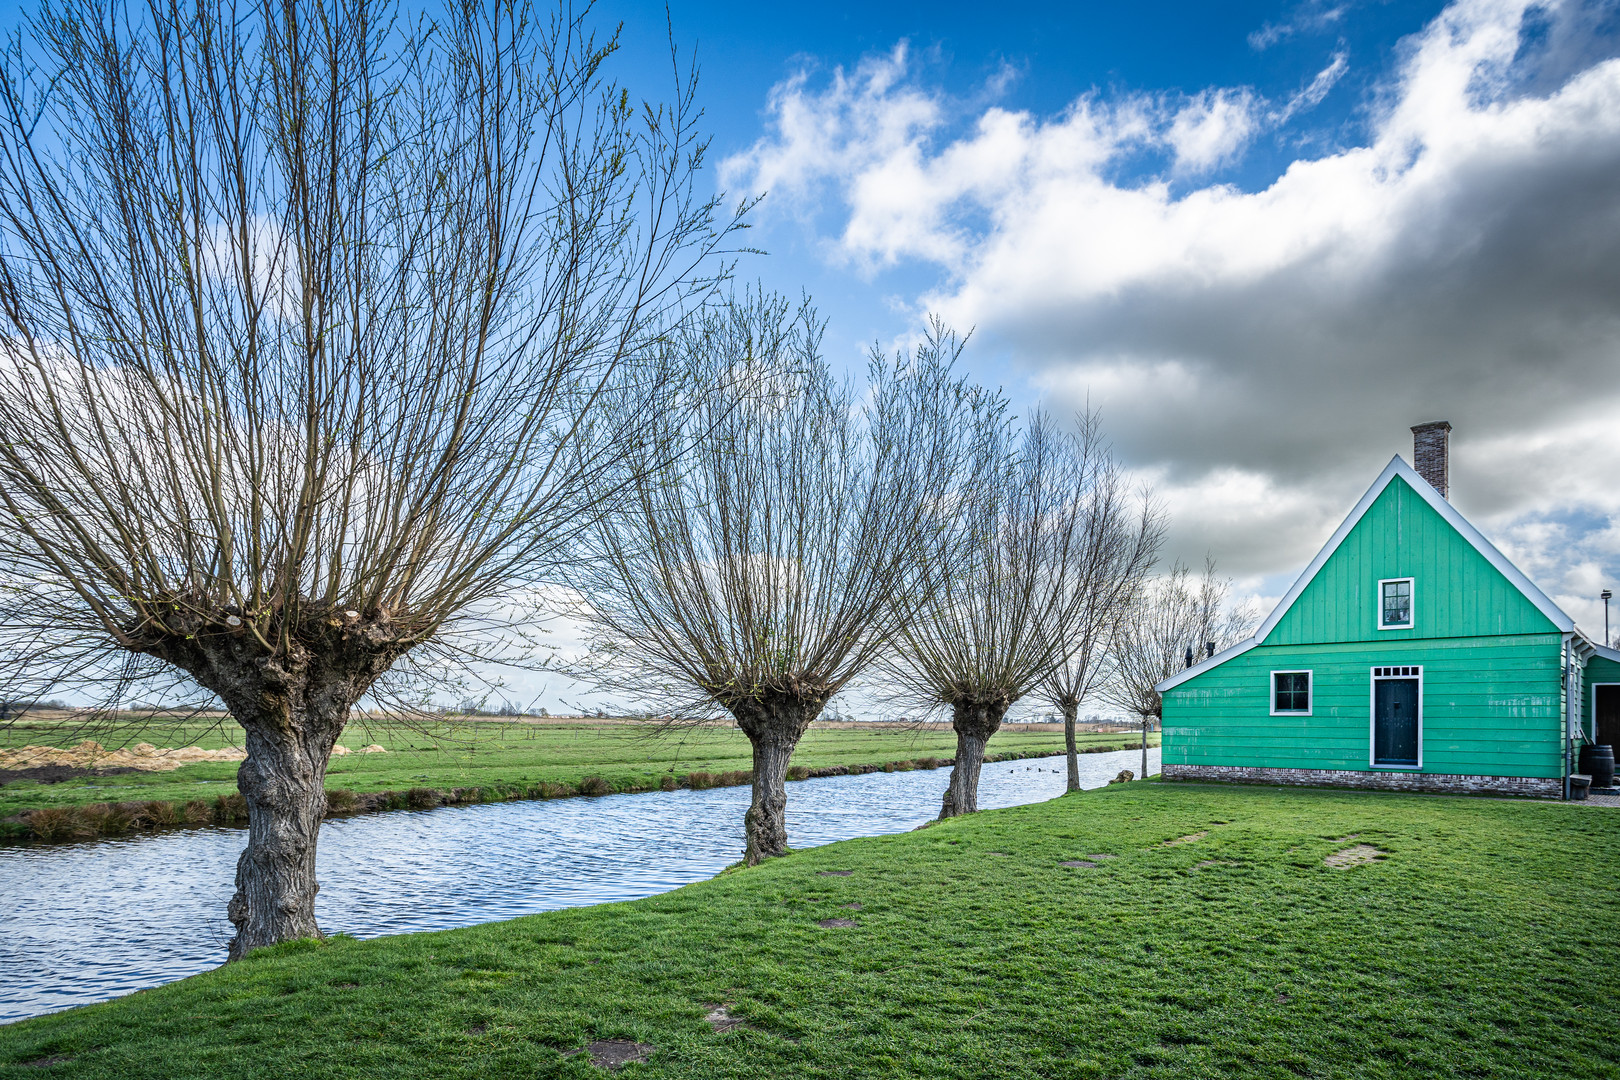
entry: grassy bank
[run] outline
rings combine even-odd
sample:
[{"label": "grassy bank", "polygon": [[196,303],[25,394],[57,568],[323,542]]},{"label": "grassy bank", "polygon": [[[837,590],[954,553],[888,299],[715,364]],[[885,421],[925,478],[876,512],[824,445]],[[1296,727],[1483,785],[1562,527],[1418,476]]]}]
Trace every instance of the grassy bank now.
[{"label": "grassy bank", "polygon": [[[624,1067],[624,1077],[926,1076],[931,1077],[1615,1077],[1620,1071],[1612,1025],[1620,978],[1608,957],[1620,923],[1614,831],[1620,812],[1585,806],[1315,791],[1132,784],[940,824],[923,832],[829,845],[643,901],[563,911],[446,933],[285,945],[224,969],[108,1003],[0,1028],[0,1077],[601,1077],[582,1050],[594,1041],[623,1040],[646,1047],[647,1062]],[[1344,851],[1372,860],[1333,867],[1324,861]]]},{"label": "grassy bank", "polygon": [[[465,723],[428,731],[374,725],[348,733],[341,742],[354,748],[375,742],[389,752],[334,757],[327,775],[328,799],[335,814],[461,803],[747,783],[751,759],[747,738],[734,728],[698,727],[655,738],[646,729],[622,724],[533,724],[489,721]],[[202,762],[167,772],[123,772],[115,775],[76,777],[53,784],[17,779],[0,787],[0,838],[66,839],[117,834],[135,828],[192,823],[227,823],[246,818],[236,790],[236,762]],[[946,729],[811,727],[794,755],[795,779],[839,771],[926,767],[950,759],[955,737]],[[109,748],[145,738],[164,746],[197,745],[214,750],[236,733],[202,725],[145,725],[103,735],[100,741]],[[989,749],[1003,759],[1062,752],[1062,733],[1053,727],[998,732]],[[37,723],[5,728],[3,745],[69,745],[78,735],[62,723]],[[1083,749],[1094,751],[1135,746],[1128,734],[1081,735]]]}]

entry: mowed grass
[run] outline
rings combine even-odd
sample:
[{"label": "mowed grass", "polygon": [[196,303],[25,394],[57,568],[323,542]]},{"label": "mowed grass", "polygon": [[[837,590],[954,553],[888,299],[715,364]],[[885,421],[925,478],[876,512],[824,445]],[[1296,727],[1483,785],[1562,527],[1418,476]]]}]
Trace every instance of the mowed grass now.
[{"label": "mowed grass", "polygon": [[[113,1002],[0,1028],[0,1077],[603,1077],[578,1050],[594,1040],[626,1038],[655,1048],[621,1077],[1613,1077],[1620,1074],[1615,1026],[1620,979],[1611,956],[1620,925],[1615,843],[1620,811],[1566,804],[1137,783],[950,821],[916,833],[833,844],[637,902],[554,912],[476,928],[375,940],[290,943],[222,969]],[[1334,869],[1324,859],[1359,844],[1383,853],[1367,863]],[[748,1025],[718,1034],[704,1018],[718,1004]],[[859,925],[825,930],[817,922],[836,917]]]},{"label": "mowed grass", "polygon": [[[737,729],[709,726],[681,729],[662,736],[634,724],[541,724],[471,721],[419,730],[395,725],[351,725],[339,742],[354,750],[374,742],[389,753],[333,756],[325,782],[328,789],[348,789],[360,793],[417,788],[449,789],[485,785],[519,785],[546,782],[577,785],[586,776],[600,777],[616,790],[655,787],[662,775],[751,769],[748,739]],[[238,762],[201,762],[170,771],[80,778],[49,784],[20,779],[0,786],[0,819],[33,809],[143,800],[210,800],[235,793]],[[954,756],[956,742],[949,728],[847,730],[812,725],[793,756],[797,766],[874,765],[900,759]],[[101,734],[96,739],[109,749],[145,740],[162,747],[241,745],[239,728],[149,721]],[[86,736],[69,723],[23,722],[0,729],[0,746],[46,745],[65,747]],[[991,741],[991,753],[1062,752],[1061,725],[1040,731],[1001,731]],[[1081,748],[1136,746],[1140,737],[1127,734],[1081,734]]]}]

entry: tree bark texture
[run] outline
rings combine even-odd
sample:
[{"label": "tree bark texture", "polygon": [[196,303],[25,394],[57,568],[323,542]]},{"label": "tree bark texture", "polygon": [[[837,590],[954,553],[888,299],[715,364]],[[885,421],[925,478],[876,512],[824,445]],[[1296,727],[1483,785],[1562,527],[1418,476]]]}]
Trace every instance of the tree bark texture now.
[{"label": "tree bark texture", "polygon": [[788,853],[785,819],[786,794],[785,785],[789,761],[799,739],[824,706],[830,694],[817,690],[769,691],[726,703],[749,740],[753,750],[752,802],[745,818],[745,864],[750,866]]},{"label": "tree bark texture", "polygon": [[1148,720],[1145,716],[1142,723],[1141,749],[1142,761],[1140,778],[1144,780],[1148,777],[1148,761],[1147,748]]},{"label": "tree bark texture", "polygon": [[1063,712],[1065,729],[1065,742],[1067,762],[1067,791],[1076,792],[1080,790],[1076,729],[1078,701],[1064,701],[1059,704]]},{"label": "tree bark texture", "polygon": [[988,740],[998,729],[1012,701],[998,695],[989,699],[959,700],[953,703],[953,727],[957,736],[957,751],[948,786],[942,801],[939,820],[976,812],[978,783]]},{"label": "tree bark texture", "polygon": [[317,841],[325,807],[324,777],[332,749],[353,705],[413,642],[385,617],[366,619],[352,612],[312,613],[305,609],[295,631],[253,634],[236,616],[236,625],[182,611],[165,627],[136,629],[144,651],[181,667],[218,696],[244,730],[247,756],[238,772],[238,784],[249,811],[249,840],[236,868],[236,891],[226,909],[236,932],[229,946],[228,959],[240,959],[253,949],[294,939],[321,936],[315,917]]}]

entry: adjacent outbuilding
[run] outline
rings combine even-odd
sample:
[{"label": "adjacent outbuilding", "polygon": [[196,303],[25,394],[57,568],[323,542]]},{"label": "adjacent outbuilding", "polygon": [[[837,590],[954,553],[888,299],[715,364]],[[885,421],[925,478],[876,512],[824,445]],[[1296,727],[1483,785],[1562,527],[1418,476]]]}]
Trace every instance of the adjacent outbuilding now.
[{"label": "adjacent outbuilding", "polygon": [[1447,501],[1449,422],[1414,427],[1416,470],[1396,455],[1252,637],[1157,685],[1163,699],[1163,778],[1563,796],[1579,745],[1620,743],[1620,652],[1591,639]]}]

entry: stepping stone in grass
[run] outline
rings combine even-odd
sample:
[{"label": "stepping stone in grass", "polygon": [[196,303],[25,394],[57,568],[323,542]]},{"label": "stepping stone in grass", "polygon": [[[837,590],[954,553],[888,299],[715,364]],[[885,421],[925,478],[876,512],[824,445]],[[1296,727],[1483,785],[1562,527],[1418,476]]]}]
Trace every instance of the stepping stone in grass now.
[{"label": "stepping stone in grass", "polygon": [[818,872],[818,876],[851,876],[853,872],[848,870],[832,870]]},{"label": "stepping stone in grass", "polygon": [[1165,841],[1163,846],[1177,846],[1198,841],[1208,836],[1208,831],[1204,830],[1178,838]]},{"label": "stepping stone in grass", "polygon": [[861,910],[863,906],[861,903],[856,902],[852,903],[848,903],[841,905],[842,908],[854,910]]},{"label": "stepping stone in grass", "polygon": [[1110,859],[1118,857],[1117,855],[1108,853],[1101,853],[1097,854],[1091,854],[1085,857],[1092,860]]},{"label": "stepping stone in grass", "polygon": [[571,1051],[565,1057],[587,1052],[592,1065],[610,1071],[615,1071],[632,1062],[643,1062],[656,1048],[651,1045],[623,1039],[595,1040],[583,1048]]},{"label": "stepping stone in grass", "polygon": [[723,1003],[718,1005],[706,1006],[708,1010],[705,1019],[715,1033],[723,1033],[738,1028],[747,1028],[752,1026],[742,1019],[730,1013],[728,1004]]},{"label": "stepping stone in grass", "polygon": [[857,928],[859,924],[854,920],[842,918],[832,918],[818,921],[817,925],[821,928]]},{"label": "stepping stone in grass", "polygon": [[1387,857],[1386,853],[1369,844],[1358,844],[1329,855],[1323,860],[1325,866],[1340,868],[1347,868],[1382,860]]},{"label": "stepping stone in grass", "polygon": [[1058,863],[1060,867],[1076,868],[1095,868],[1099,865],[1094,862],[1083,860],[1075,860]]}]

